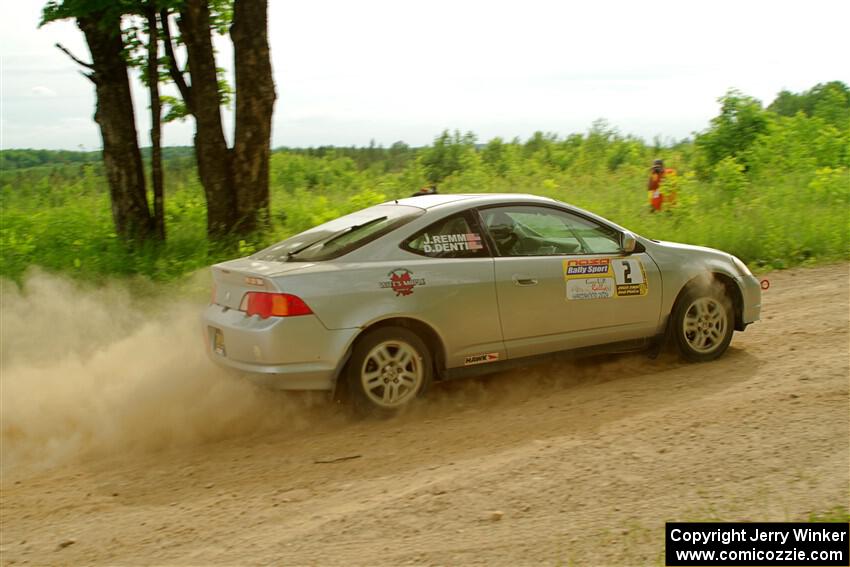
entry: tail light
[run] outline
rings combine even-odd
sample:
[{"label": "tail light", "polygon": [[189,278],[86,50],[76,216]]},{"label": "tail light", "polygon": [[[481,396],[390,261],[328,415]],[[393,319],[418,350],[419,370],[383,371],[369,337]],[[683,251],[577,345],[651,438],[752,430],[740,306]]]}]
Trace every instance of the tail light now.
[{"label": "tail light", "polygon": [[307,315],[312,314],[312,311],[302,299],[294,295],[282,293],[252,292],[248,292],[243,302],[244,310],[248,316],[257,315],[264,319],[272,316],[279,317],[285,317]]}]

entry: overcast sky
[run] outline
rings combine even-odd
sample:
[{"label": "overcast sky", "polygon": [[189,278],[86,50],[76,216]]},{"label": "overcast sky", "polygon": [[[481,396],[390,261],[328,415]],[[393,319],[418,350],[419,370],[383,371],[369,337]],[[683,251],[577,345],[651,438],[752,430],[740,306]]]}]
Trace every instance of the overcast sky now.
[{"label": "overcast sky", "polygon": [[[273,146],[366,145],[373,139],[383,146],[401,140],[413,145],[427,144],[444,128],[474,131],[480,139],[526,137],[538,129],[563,135],[586,131],[594,120],[602,117],[624,134],[680,139],[705,128],[718,110],[717,99],[731,86],[769,103],[780,89],[799,91],[832,79],[850,83],[848,32],[850,1],[821,1],[597,1],[473,0],[386,1],[314,0],[306,2],[271,0],[269,33],[277,94],[273,128]],[[37,28],[43,0],[4,0],[0,25],[0,148],[98,149],[102,141],[93,119],[94,87],[53,44],[59,41],[83,59],[90,58],[81,33],[68,21]],[[140,145],[149,145],[146,92],[134,81]],[[191,120],[165,127],[165,145],[190,145],[194,126]],[[232,69],[232,52],[225,37],[219,40],[219,65]],[[232,109],[224,111],[228,128],[232,123]]]}]

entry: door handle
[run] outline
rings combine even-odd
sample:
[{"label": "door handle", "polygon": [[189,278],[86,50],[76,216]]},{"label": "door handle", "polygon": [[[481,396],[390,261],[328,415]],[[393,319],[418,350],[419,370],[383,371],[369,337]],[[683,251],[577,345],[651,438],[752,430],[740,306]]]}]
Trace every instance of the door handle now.
[{"label": "door handle", "polygon": [[530,278],[524,275],[514,274],[512,277],[514,284],[518,286],[531,286],[539,284],[537,279]]}]

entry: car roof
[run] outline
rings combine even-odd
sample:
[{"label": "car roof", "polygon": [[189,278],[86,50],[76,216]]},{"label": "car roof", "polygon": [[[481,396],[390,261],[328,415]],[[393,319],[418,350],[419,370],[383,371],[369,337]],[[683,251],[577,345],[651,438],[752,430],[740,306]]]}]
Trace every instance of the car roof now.
[{"label": "car roof", "polygon": [[482,205],[521,201],[538,202],[556,202],[551,199],[530,194],[508,193],[483,193],[471,194],[432,194],[416,196],[401,199],[391,202],[400,205],[414,206],[425,209],[429,209],[462,201],[464,206]]},{"label": "car roof", "polygon": [[415,196],[385,203],[411,206],[426,209],[428,213],[442,213],[451,214],[471,207],[520,203],[530,205],[538,204],[564,206],[571,211],[607,225],[619,230],[628,230],[613,222],[592,212],[573,205],[550,198],[530,194],[514,193],[482,193],[470,194],[438,194]]}]

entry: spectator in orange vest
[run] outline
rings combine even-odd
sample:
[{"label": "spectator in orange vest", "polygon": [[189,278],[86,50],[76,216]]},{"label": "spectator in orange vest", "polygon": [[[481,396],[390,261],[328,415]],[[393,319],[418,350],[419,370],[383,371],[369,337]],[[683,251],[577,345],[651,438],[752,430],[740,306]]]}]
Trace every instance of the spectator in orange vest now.
[{"label": "spectator in orange vest", "polygon": [[665,171],[662,159],[656,159],[653,163],[648,184],[648,198],[651,212],[661,211],[663,199],[661,191],[661,184],[665,175]]}]

